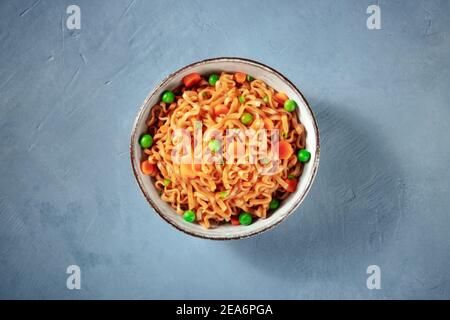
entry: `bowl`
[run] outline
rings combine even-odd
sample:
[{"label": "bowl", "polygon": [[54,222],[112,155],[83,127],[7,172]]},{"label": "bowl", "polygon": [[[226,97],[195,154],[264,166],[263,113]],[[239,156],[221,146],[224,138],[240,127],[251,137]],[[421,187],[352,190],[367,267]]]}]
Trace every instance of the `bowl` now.
[{"label": "bowl", "polygon": [[[191,64],[176,71],[168,76],[150,92],[141,107],[134,122],[131,135],[130,152],[133,172],[140,189],[151,206],[163,219],[179,230],[190,235],[206,239],[223,240],[240,239],[261,233],[272,228],[285,219],[297,209],[310,190],[318,169],[320,149],[319,134],[317,123],[313,113],[306,100],[296,86],[278,71],[259,62],[241,58],[223,57],[204,60]],[[301,122],[305,127],[307,132],[306,141],[306,147],[311,153],[311,160],[305,164],[304,169],[297,186],[297,190],[288,196],[277,210],[264,219],[258,219],[249,226],[240,225],[236,226],[225,224],[215,228],[207,229],[198,224],[185,222],[183,217],[175,212],[170,205],[161,199],[151,177],[142,174],[140,170],[140,162],[143,158],[143,153],[138,141],[141,134],[145,132],[147,128],[146,124],[151,108],[158,103],[162,94],[166,90],[171,90],[180,85],[184,76],[195,71],[204,75],[222,71],[233,72],[240,71],[251,75],[256,79],[261,79],[276,90],[285,92],[289,97],[297,102],[298,106],[297,111]]]}]

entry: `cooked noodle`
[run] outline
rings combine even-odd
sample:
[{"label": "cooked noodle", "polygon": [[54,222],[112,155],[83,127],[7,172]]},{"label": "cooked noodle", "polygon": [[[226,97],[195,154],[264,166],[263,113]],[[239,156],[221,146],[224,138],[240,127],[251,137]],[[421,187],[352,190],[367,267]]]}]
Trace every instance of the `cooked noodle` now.
[{"label": "cooked noodle", "polygon": [[[229,222],[232,217],[248,211],[254,218],[265,218],[270,213],[269,204],[273,198],[282,199],[287,197],[289,180],[299,179],[303,169],[303,163],[298,160],[295,151],[286,159],[278,160],[278,167],[274,174],[268,175],[261,174],[262,167],[274,165],[263,158],[255,163],[228,163],[222,160],[215,163],[203,162],[192,170],[195,174],[186,176],[181,164],[175,162],[172,155],[177,139],[172,136],[177,129],[187,129],[192,135],[197,128],[196,121],[201,121],[203,134],[209,129],[213,128],[222,131],[229,129],[251,129],[258,130],[272,127],[280,131],[280,141],[287,141],[294,150],[305,149],[306,130],[297,117],[297,112],[288,112],[274,97],[277,92],[261,80],[246,81],[241,84],[236,82],[232,74],[223,72],[213,87],[203,79],[192,88],[181,86],[175,90],[175,100],[171,105],[161,101],[151,109],[148,121],[148,133],[154,137],[152,147],[144,149],[146,159],[158,168],[154,173],[155,186],[161,192],[161,198],[172,206],[178,214],[182,214],[187,210],[192,210],[195,214],[195,220],[206,228]],[[244,112],[252,114],[253,120],[249,126],[244,125],[240,120]],[[215,116],[215,108],[225,107],[228,113]],[[208,148],[208,141],[202,141],[202,148]],[[268,149],[274,148],[269,138]],[[239,100],[241,96],[245,98],[244,104]],[[245,147],[250,143],[245,139]]]}]

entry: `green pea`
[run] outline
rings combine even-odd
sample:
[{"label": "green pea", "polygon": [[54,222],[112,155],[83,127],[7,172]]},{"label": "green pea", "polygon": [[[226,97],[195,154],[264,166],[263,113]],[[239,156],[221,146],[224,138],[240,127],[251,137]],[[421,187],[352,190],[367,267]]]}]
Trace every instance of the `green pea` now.
[{"label": "green pea", "polygon": [[196,215],[194,211],[192,210],[188,210],[184,212],[183,217],[185,221],[190,222],[194,222],[196,218]]},{"label": "green pea", "polygon": [[289,112],[293,112],[297,107],[297,103],[293,100],[291,99],[289,99],[285,101],[284,105],[284,109]]},{"label": "green pea", "polygon": [[245,103],[246,99],[245,97],[241,95],[240,97],[239,95],[239,102],[241,103]]},{"label": "green pea", "polygon": [[219,195],[221,199],[223,199],[227,197],[229,193],[228,191],[223,191],[219,192]]},{"label": "green pea", "polygon": [[209,77],[208,81],[211,86],[215,86],[216,82],[219,80],[219,76],[216,74],[211,74]]},{"label": "green pea", "polygon": [[289,180],[293,180],[297,178],[296,177],[294,174],[289,174],[288,177]]},{"label": "green pea", "polygon": [[311,153],[305,149],[302,149],[298,151],[297,157],[299,161],[305,163],[309,161],[311,157]]},{"label": "green pea", "polygon": [[240,119],[241,123],[245,124],[243,125],[248,125],[252,123],[253,122],[253,118],[252,114],[248,113],[243,113]]},{"label": "green pea", "polygon": [[247,81],[250,82],[254,80],[254,76],[253,78],[252,76],[247,74]]},{"label": "green pea", "polygon": [[266,94],[263,98],[263,100],[267,105],[269,102],[269,98]]},{"label": "green pea", "polygon": [[210,140],[212,141],[209,141],[208,145],[209,149],[213,152],[218,152],[220,150],[221,146],[220,142],[218,140],[214,139]]},{"label": "green pea", "polygon": [[166,188],[168,185],[170,185],[171,181],[170,179],[164,179],[163,183]]},{"label": "green pea", "polygon": [[279,208],[280,204],[280,200],[278,199],[271,199],[273,200],[269,203],[269,207],[271,210],[275,210]]},{"label": "green pea", "polygon": [[247,212],[246,212],[239,214],[239,221],[241,225],[249,225],[251,224],[253,219],[251,214]]},{"label": "green pea", "polygon": [[150,147],[153,143],[153,138],[152,136],[148,134],[143,134],[145,135],[142,135],[139,141],[141,148],[146,149]]},{"label": "green pea", "polygon": [[175,96],[173,92],[168,90],[169,91],[165,91],[162,96],[162,101],[169,104],[173,103],[175,99]]}]

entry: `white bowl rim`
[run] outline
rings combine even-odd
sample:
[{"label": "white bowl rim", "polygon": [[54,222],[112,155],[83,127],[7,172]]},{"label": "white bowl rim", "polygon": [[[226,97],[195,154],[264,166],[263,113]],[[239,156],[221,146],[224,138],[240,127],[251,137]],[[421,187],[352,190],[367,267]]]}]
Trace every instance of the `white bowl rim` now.
[{"label": "white bowl rim", "polygon": [[[141,191],[150,205],[158,214],[161,218],[180,231],[192,236],[204,239],[215,240],[235,240],[247,238],[271,229],[278,225],[294,212],[299,206],[309,192],[317,174],[320,156],[320,140],[319,131],[316,118],[308,102],[302,93],[288,78],[278,71],[260,62],[251,59],[238,57],[215,57],[201,60],[187,65],[173,72],[164,78],[147,96],[142,104],[134,121],[130,139],[130,155],[133,172],[137,183]],[[284,80],[287,85],[303,99],[304,104],[312,119],[316,138],[316,148],[312,170],[306,187],[303,193],[301,193],[295,203],[291,208],[280,220],[268,225],[261,229],[252,231],[246,234],[242,235],[219,237],[212,237],[202,234],[198,234],[185,229],[181,226],[167,219],[154,202],[146,191],[143,184],[138,177],[139,171],[135,164],[134,149],[134,143],[136,140],[138,124],[147,105],[148,101],[152,99],[154,95],[160,88],[165,86],[170,79],[185,70],[212,62],[237,62],[250,64],[261,68],[270,73],[274,73]]]}]

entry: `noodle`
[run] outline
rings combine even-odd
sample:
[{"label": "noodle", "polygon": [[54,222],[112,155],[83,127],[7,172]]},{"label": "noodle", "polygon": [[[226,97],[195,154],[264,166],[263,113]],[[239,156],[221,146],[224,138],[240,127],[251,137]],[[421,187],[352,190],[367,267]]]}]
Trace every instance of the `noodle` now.
[{"label": "noodle", "polygon": [[[277,92],[261,80],[254,80],[238,83],[231,73],[223,72],[213,86],[203,79],[191,87],[181,86],[174,90],[175,98],[172,103],[160,102],[152,108],[147,123],[148,128],[147,132],[153,136],[153,144],[144,150],[145,160],[158,169],[150,174],[154,179],[155,187],[160,191],[162,200],[166,201],[180,216],[187,210],[192,210],[195,214],[195,220],[206,228],[214,227],[236,218],[243,212],[249,213],[255,218],[266,218],[270,212],[269,205],[273,199],[284,199],[294,190],[289,190],[291,183],[295,181],[294,189],[303,169],[303,163],[298,160],[296,152],[292,152],[286,159],[273,159],[276,143],[271,140],[269,133],[254,139],[268,137],[264,149],[251,153],[250,138],[237,138],[228,144],[223,138],[223,153],[213,152],[208,156],[216,162],[206,161],[205,156],[200,163],[190,164],[176,163],[173,154],[182,154],[185,149],[190,147],[183,136],[177,136],[176,131],[182,128],[192,136],[197,129],[203,134],[203,140],[199,144],[203,150],[210,148],[209,141],[220,138],[206,135],[212,128],[225,134],[226,130],[245,130],[252,129],[256,132],[266,129],[278,129],[280,134],[279,140],[288,142],[294,150],[304,149],[306,141],[306,130],[299,120],[296,112],[288,112],[276,98]],[[233,164],[223,158],[228,152],[237,151],[240,140],[244,143],[245,153],[239,158],[235,156]],[[252,122],[246,126],[241,119],[247,114],[252,114]],[[263,169],[273,168],[272,174],[262,174]],[[253,163],[248,161],[253,154],[258,159]],[[197,154],[197,149],[189,154]],[[226,110],[220,113],[216,110]]]}]

